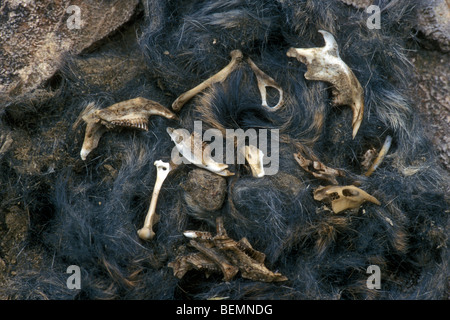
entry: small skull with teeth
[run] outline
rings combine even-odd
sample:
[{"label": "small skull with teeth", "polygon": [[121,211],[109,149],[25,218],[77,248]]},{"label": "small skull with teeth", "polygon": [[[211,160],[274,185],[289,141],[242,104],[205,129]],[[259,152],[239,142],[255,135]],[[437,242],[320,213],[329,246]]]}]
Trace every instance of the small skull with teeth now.
[{"label": "small skull with teeth", "polygon": [[331,203],[331,206],[334,213],[339,213],[345,210],[350,209],[355,209],[360,207],[364,202],[368,201],[377,205],[381,205],[381,203],[374,197],[370,195],[361,189],[351,185],[347,186],[331,186],[321,187],[317,188],[314,192],[314,199],[320,201],[327,203]]}]

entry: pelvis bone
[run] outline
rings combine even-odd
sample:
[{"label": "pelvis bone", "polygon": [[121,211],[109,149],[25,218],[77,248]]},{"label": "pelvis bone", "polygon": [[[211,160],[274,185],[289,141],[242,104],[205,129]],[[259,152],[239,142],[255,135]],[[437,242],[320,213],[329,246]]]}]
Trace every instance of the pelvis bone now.
[{"label": "pelvis bone", "polygon": [[[230,53],[231,59],[229,64],[221,70],[195,87],[180,95],[172,104],[172,110],[179,112],[185,103],[207,88],[216,83],[223,82],[242,62],[244,58],[242,52],[239,50],[234,50]],[[272,78],[259,69],[253,61],[249,58],[245,59],[255,74],[258,82],[258,88],[260,92],[262,101],[262,106],[270,110],[277,110],[283,103],[283,91],[273,78]],[[279,101],[274,107],[270,107],[267,102],[267,94],[266,87],[274,87],[279,93]]]},{"label": "pelvis bone", "polygon": [[169,119],[175,119],[176,115],[168,109],[157,102],[140,97],[129,100],[120,102],[112,105],[104,109],[96,109],[93,103],[89,104],[83,112],[81,117],[86,123],[86,128],[84,142],[80,154],[81,158],[85,160],[89,153],[97,147],[100,139],[104,132],[108,129],[112,129],[118,127],[125,127],[134,128],[146,131],[148,130],[148,117],[154,115],[162,116]]},{"label": "pelvis bone", "polygon": [[333,102],[337,105],[347,105],[351,107],[353,111],[353,117],[352,124],[353,130],[352,134],[354,139],[358,131],[363,118],[364,102],[364,91],[355,75],[345,62],[341,60],[337,43],[332,34],[321,29],[319,32],[322,34],[325,41],[325,46],[320,48],[290,48],[287,53],[287,56],[292,57],[307,65],[307,71],[304,77],[309,80],[316,80],[328,82],[334,86],[333,91],[334,97]]},{"label": "pelvis bone", "polygon": [[327,203],[331,203],[332,209],[334,213],[339,213],[345,210],[359,208],[364,202],[368,201],[377,205],[381,205],[381,203],[375,198],[364,191],[352,185],[347,186],[331,186],[321,187],[317,188],[314,192],[314,199],[319,201],[323,201]]}]

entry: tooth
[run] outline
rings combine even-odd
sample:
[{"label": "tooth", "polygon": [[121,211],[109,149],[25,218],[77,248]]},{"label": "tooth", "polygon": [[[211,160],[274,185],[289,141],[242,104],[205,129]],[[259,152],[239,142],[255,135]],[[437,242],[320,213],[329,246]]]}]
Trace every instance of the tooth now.
[{"label": "tooth", "polygon": [[196,232],[192,231],[187,231],[183,233],[184,236],[188,238],[193,239],[197,238],[197,236]]}]

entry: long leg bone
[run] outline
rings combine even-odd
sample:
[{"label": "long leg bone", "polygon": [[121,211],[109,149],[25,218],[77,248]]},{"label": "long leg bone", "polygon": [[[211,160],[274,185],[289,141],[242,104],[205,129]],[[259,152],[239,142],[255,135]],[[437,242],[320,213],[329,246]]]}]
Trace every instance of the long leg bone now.
[{"label": "long leg bone", "polygon": [[230,73],[234,71],[243,58],[243,53],[239,50],[233,50],[230,54],[232,59],[228,65],[217,73],[211,77],[201,83],[192,89],[182,94],[173,102],[172,107],[173,111],[180,111],[184,104],[196,95],[208,87],[215,83],[222,82],[227,78]]},{"label": "long leg bone", "polygon": [[108,129],[112,129],[116,127],[128,127],[148,131],[148,117],[155,115],[162,116],[169,119],[175,119],[176,115],[168,109],[157,102],[140,97],[129,100],[120,102],[112,105],[104,109],[96,109],[94,104],[89,104],[83,112],[81,117],[87,123],[83,145],[80,154],[81,158],[85,160],[88,154],[97,147],[102,134]]},{"label": "long leg bone", "polygon": [[[275,80],[266,74],[256,66],[256,64],[249,58],[247,58],[247,61],[254,72],[256,76],[259,90],[261,95],[262,101],[262,105],[269,110],[273,111],[278,109],[283,103],[283,91],[281,87],[277,84]],[[267,102],[267,94],[266,87],[271,87],[276,89],[279,93],[279,101],[274,107],[270,107]]]},{"label": "long leg bone", "polygon": [[325,41],[325,46],[320,48],[310,48],[306,49],[300,48],[290,48],[287,53],[287,56],[292,57],[307,65],[307,71],[304,77],[309,80],[318,80],[328,82],[334,85],[333,91],[334,95],[333,102],[337,105],[349,105],[353,111],[353,117],[352,124],[353,130],[352,134],[354,139],[358,131],[363,118],[364,102],[364,91],[356,77],[347,64],[341,60],[337,43],[332,34],[321,29],[319,32],[322,34]]},{"label": "long leg bone", "polygon": [[153,225],[159,221],[159,217],[156,213],[156,207],[159,194],[162,185],[167,176],[172,169],[170,163],[167,163],[160,160],[156,160],[154,164],[157,169],[157,176],[152,195],[150,206],[144,222],[143,228],[139,229],[137,232],[140,238],[144,240],[151,240],[155,235],[153,229]]}]

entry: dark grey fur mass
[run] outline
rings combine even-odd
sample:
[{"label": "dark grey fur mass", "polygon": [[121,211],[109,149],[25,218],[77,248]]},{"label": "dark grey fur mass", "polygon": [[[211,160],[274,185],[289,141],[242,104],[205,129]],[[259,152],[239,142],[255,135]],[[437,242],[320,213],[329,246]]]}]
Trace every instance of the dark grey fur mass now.
[{"label": "dark grey fur mass", "polygon": [[[46,87],[54,94],[38,103],[10,104],[2,116],[2,125],[14,139],[14,147],[1,158],[1,205],[4,210],[24,216],[25,235],[17,244],[20,259],[25,259],[0,289],[1,296],[16,299],[203,299],[217,297],[237,299],[443,299],[448,293],[448,221],[449,207],[445,192],[449,182],[437,164],[413,104],[414,92],[407,91],[412,69],[405,52],[411,44],[415,1],[401,0],[383,11],[381,29],[367,29],[367,12],[337,1],[287,0],[270,1],[242,0],[165,1],[147,0],[145,14],[136,15],[134,22],[106,41],[80,55],[69,57]],[[154,160],[169,161],[174,145],[166,131],[167,127],[192,129],[195,120],[203,121],[203,129],[280,129],[280,161],[278,174],[255,179],[245,165],[231,166],[235,175],[217,183],[226,189],[222,207],[211,209],[196,198],[192,164],[180,166],[167,177],[160,194],[157,207],[160,220],[155,226],[156,237],[150,241],[142,241],[135,232],[141,227],[148,208],[156,175]],[[214,74],[229,63],[231,50],[239,49],[284,89],[284,106],[275,112],[262,108],[255,75],[247,64],[241,64],[224,82],[216,84],[187,103],[174,120],[154,116],[150,118],[148,132],[129,129],[107,131],[85,162],[79,156],[85,125],[72,126],[89,102],[104,108],[121,101],[141,97],[153,100],[169,108],[178,96]],[[192,270],[179,280],[168,265],[181,253],[195,252],[183,234],[185,230],[215,231],[215,218],[222,215],[229,236],[237,240],[246,237],[253,247],[266,255],[265,266],[286,276],[288,281],[268,283],[244,279],[238,275],[229,282],[223,282],[221,273],[206,277],[204,272]],[[363,122],[356,136],[352,138],[352,110],[346,106],[334,107],[329,83],[305,80],[306,65],[285,55],[290,47],[307,48],[324,46],[319,29],[333,34],[339,46],[340,55],[354,73],[364,90],[365,105]],[[325,183],[300,167],[293,155],[298,152],[344,172],[345,176],[336,178],[341,186],[359,181],[359,187],[379,200],[380,206],[367,202],[357,210],[335,214],[313,198],[313,191]],[[388,155],[371,176],[364,176],[363,156],[370,149],[380,150],[387,136],[393,139]],[[81,290],[71,290],[66,287],[67,269],[72,264],[81,268]],[[370,264],[380,266],[382,286],[379,290],[369,289],[366,284]],[[275,93],[268,103],[274,106],[278,98]],[[389,1],[378,1],[382,9]]]}]

